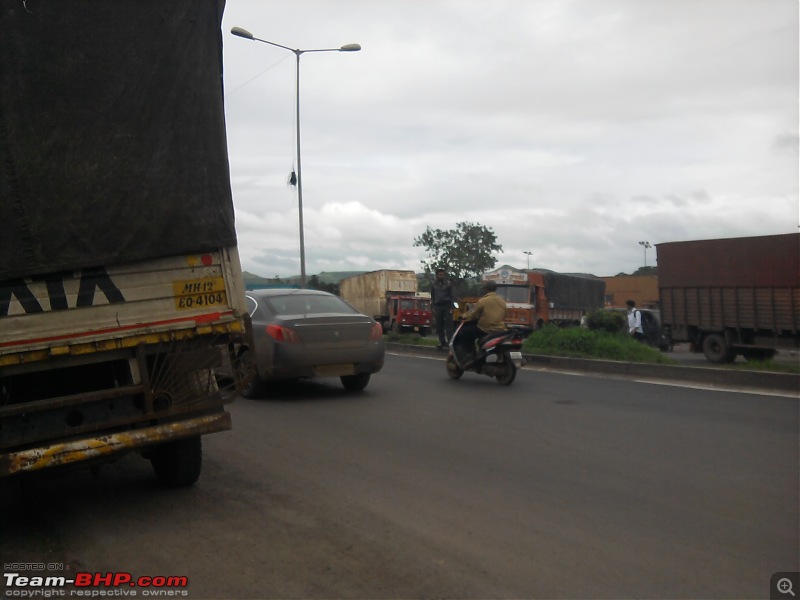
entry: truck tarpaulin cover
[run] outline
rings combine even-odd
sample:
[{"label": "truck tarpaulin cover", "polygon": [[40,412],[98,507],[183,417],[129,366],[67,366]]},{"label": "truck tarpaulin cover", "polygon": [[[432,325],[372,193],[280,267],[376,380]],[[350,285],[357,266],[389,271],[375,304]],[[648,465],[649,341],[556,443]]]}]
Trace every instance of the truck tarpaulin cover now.
[{"label": "truck tarpaulin cover", "polygon": [[5,0],[0,9],[0,280],[209,250],[236,245],[226,143],[222,83],[222,0],[113,0]]},{"label": "truck tarpaulin cover", "polygon": [[581,309],[592,306],[602,307],[604,302],[605,286],[605,281],[589,276],[571,275],[552,272],[544,272],[548,300],[553,303],[556,308],[566,308]]}]

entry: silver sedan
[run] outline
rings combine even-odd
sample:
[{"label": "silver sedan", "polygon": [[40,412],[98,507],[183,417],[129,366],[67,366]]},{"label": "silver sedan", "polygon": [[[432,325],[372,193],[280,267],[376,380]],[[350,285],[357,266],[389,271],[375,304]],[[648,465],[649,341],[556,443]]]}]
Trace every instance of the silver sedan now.
[{"label": "silver sedan", "polygon": [[367,387],[371,374],[380,371],[384,363],[385,349],[381,325],[371,318],[362,314],[333,294],[315,290],[270,288],[247,292],[246,296],[253,327],[254,348],[250,349],[248,359],[255,363],[256,373],[252,383],[243,395],[249,399],[263,395],[266,382],[304,378],[339,377],[346,390],[360,391]]}]

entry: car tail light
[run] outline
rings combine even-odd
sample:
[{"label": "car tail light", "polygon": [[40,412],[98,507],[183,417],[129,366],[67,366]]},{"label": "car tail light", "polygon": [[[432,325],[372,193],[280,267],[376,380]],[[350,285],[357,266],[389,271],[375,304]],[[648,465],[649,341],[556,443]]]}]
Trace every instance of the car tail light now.
[{"label": "car tail light", "polygon": [[277,325],[271,324],[266,327],[266,333],[276,341],[290,343],[300,343],[301,341],[299,337],[295,331],[291,329]]},{"label": "car tail light", "polygon": [[382,339],[383,335],[383,331],[382,327],[380,323],[375,323],[372,327],[369,334],[369,340],[378,340]]}]

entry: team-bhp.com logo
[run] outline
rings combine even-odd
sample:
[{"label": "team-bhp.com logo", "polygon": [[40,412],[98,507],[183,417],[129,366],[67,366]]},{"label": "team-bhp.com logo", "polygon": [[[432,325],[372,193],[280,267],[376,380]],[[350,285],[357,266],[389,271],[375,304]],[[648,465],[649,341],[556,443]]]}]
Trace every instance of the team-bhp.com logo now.
[{"label": "team-bhp.com logo", "polygon": [[[145,576],[135,577],[129,572],[77,572],[72,577],[58,576],[38,576],[26,575],[16,572],[4,572],[3,577],[5,588],[3,597],[14,598],[56,597],[79,596],[83,597],[130,596],[174,597],[179,596],[187,596],[188,578],[184,576]],[[70,585],[73,589],[63,589]]]}]

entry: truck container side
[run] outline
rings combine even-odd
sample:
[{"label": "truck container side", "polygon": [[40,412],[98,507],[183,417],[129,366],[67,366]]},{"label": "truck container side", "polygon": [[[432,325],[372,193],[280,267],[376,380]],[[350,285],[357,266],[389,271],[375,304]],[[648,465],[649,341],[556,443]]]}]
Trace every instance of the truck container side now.
[{"label": "truck container side", "polygon": [[780,349],[795,349],[800,347],[800,234],[781,235],[665,243],[657,244],[660,294],[662,320],[673,342],[690,342],[697,351],[702,350],[711,362],[730,362],[739,354],[749,358],[767,358]]}]

